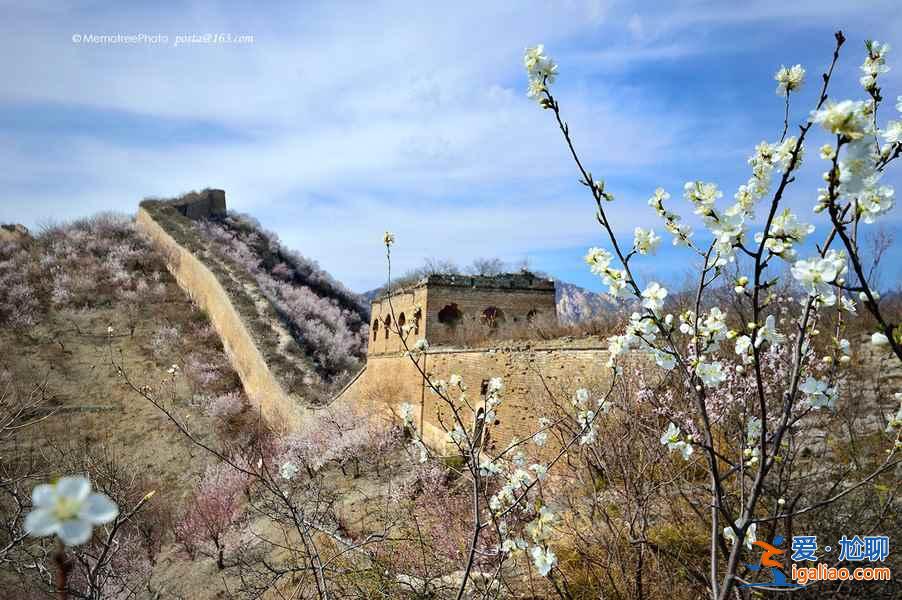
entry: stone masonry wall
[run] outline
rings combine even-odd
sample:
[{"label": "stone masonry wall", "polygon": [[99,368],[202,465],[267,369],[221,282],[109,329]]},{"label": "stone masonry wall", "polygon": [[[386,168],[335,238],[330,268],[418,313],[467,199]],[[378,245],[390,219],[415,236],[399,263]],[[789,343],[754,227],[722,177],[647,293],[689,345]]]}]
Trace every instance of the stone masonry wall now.
[{"label": "stone masonry wall", "polygon": [[[440,320],[440,312],[447,307],[456,307],[460,314],[460,321],[482,321],[487,310],[508,322],[524,321],[535,315],[556,315],[554,283],[530,274],[509,274],[496,277],[488,277],[457,275],[432,275],[411,287],[394,292],[391,296],[373,300],[368,355],[398,352],[404,348],[398,335],[385,327],[387,319],[395,330],[398,322],[415,326],[406,339],[411,348],[420,339],[426,338],[431,345],[447,344],[454,341],[454,327]],[[416,308],[422,311],[418,318]]]},{"label": "stone masonry wall", "polygon": [[270,426],[279,431],[295,430],[306,411],[283,388],[270,370],[247,327],[231,302],[227,293],[213,273],[189,251],[177,243],[153,218],[147,210],[139,208],[136,220],[137,226],[157,244],[167,258],[168,267],[179,284],[194,301],[207,313],[222,342],[233,367],[239,375],[249,400],[257,407]]},{"label": "stone masonry wall", "polygon": [[[603,347],[549,347],[502,349],[433,349],[419,356],[418,363],[430,377],[447,380],[452,373],[460,375],[469,388],[468,393],[472,401],[479,401],[481,384],[492,377],[501,377],[504,383],[503,400],[497,415],[499,423],[495,428],[496,443],[505,444],[515,437],[521,439],[536,431],[538,418],[553,412],[553,402],[549,391],[560,401],[567,402],[578,387],[600,390],[610,381],[611,372],[605,365],[607,353]],[[339,397],[339,401],[361,405],[370,410],[397,413],[401,403],[408,402],[414,406],[415,419],[426,442],[436,448],[443,448],[448,439],[438,420],[439,413],[447,417],[447,410],[425,383],[410,358],[401,354],[385,354],[368,358],[366,369]],[[471,424],[476,415],[468,415]]]},{"label": "stone masonry wall", "polygon": [[395,319],[415,327],[407,337],[407,344],[412,347],[419,339],[426,337],[426,328],[424,314],[416,315],[416,307],[419,306],[421,310],[425,312],[427,305],[427,290],[424,286],[392,294],[390,307],[388,299],[377,300],[372,303],[369,344],[368,345],[368,355],[387,353],[400,352],[403,348],[400,337],[395,333],[389,332],[385,325],[386,319],[390,317],[393,310]]},{"label": "stone masonry wall", "polygon": [[498,309],[504,316],[504,320],[513,321],[526,320],[530,314],[546,314],[555,315],[556,308],[553,286],[550,290],[544,289],[505,289],[448,287],[429,285],[427,295],[427,304],[428,308],[425,325],[426,335],[432,345],[438,344],[453,338],[452,333],[448,326],[439,321],[439,313],[446,305],[455,304],[462,314],[463,319],[482,319],[484,311],[490,307]]}]

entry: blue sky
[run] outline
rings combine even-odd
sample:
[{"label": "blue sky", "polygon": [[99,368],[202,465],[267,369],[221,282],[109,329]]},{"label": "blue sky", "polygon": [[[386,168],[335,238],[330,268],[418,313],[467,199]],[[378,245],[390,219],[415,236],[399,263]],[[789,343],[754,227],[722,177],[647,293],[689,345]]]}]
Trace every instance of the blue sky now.
[{"label": "blue sky", "polygon": [[[866,37],[888,42],[902,53],[902,16],[895,2],[475,2],[470,3],[356,2],[285,3],[177,2],[131,6],[85,1],[0,2],[0,66],[5,84],[0,88],[0,220],[34,225],[109,210],[133,212],[142,196],[170,196],[206,186],[225,188],[230,207],[252,215],[358,292],[378,286],[384,278],[382,231],[396,231],[396,270],[417,266],[424,257],[451,258],[463,266],[477,256],[497,256],[513,262],[527,257],[534,267],[598,291],[603,288],[581,265],[585,248],[604,244],[593,218],[591,199],[578,180],[550,116],[525,97],[523,47],[542,42],[561,67],[556,91],[579,148],[594,174],[605,178],[618,199],[610,207],[617,230],[630,240],[633,225],[658,225],[645,201],[658,185],[667,188],[684,214],[691,212],[680,198],[684,180],[717,181],[728,200],[749,175],[746,159],[758,141],[778,139],[782,123],[782,99],[774,93],[773,73],[782,64],[802,63],[808,70],[808,83],[794,103],[792,122],[803,120],[815,101],[819,74],[829,61],[835,28],[842,27],[848,37],[833,97],[863,97],[857,82]],[[804,215],[810,215],[821,166],[814,150],[824,140],[814,137],[805,170],[787,198]],[[638,267],[643,277],[679,281],[689,265],[686,254],[668,247]],[[170,43],[123,45],[73,44],[73,34],[166,34]],[[213,33],[255,36],[251,44],[173,44],[177,35]],[[893,52],[882,89],[889,99],[902,93],[902,63]],[[891,286],[899,279],[902,242],[896,244],[884,273]],[[884,222],[895,231],[898,209]],[[898,172],[885,179],[898,186]]]}]

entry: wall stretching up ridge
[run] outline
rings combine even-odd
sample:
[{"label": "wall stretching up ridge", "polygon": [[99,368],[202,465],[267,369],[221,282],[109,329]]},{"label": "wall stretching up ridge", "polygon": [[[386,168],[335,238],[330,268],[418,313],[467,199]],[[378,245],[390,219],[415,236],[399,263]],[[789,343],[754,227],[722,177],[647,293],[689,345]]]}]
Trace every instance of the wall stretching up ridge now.
[{"label": "wall stretching up ridge", "polygon": [[257,407],[268,424],[277,431],[289,431],[297,429],[301,419],[308,411],[290,394],[286,391],[268,365],[248,327],[234,306],[228,294],[213,272],[187,249],[181,245],[158,223],[143,205],[138,211],[136,225],[159,246],[167,258],[168,267],[180,286],[207,314],[220,337],[232,365],[238,374],[250,401]]},{"label": "wall stretching up ridge", "polygon": [[[421,374],[420,368],[432,379],[448,381],[453,373],[462,377],[474,412],[461,414],[467,426],[481,431],[480,400],[489,378],[501,377],[504,388],[488,448],[528,437],[538,429],[538,418],[563,411],[573,412],[569,401],[576,389],[583,386],[600,394],[610,386],[612,371],[607,366],[607,343],[595,337],[579,340],[568,338],[501,347],[469,348],[433,346],[418,355],[416,364],[402,349],[396,327],[390,331],[379,301],[374,302],[374,320],[366,366],[332,399],[335,404],[351,406],[373,415],[398,414],[401,404],[410,403],[424,442],[443,451],[448,443],[445,427],[454,427],[449,409],[432,390]],[[303,366],[287,358],[284,343],[291,336],[279,328],[279,317],[245,268],[214,248],[197,232],[194,219],[218,218],[225,213],[225,199],[222,190],[206,190],[169,201],[149,200],[141,203],[135,223],[161,250],[176,281],[208,315],[251,403],[258,408],[269,426],[279,432],[296,431],[315,406],[306,399],[310,387]],[[394,294],[399,324],[409,326],[412,337],[442,342],[450,325],[442,321],[439,313],[451,306],[470,318],[486,320],[486,305],[493,309],[492,317],[523,319],[543,310],[554,311],[554,284],[529,274],[509,274],[497,277],[429,278],[416,290]]]}]

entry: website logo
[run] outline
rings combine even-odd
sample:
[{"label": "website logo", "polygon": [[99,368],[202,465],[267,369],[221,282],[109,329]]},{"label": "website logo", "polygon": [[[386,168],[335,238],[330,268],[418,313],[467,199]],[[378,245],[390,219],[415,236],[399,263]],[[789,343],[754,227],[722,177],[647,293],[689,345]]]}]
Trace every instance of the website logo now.
[{"label": "website logo", "polygon": [[792,537],[790,558],[792,562],[788,578],[782,556],[788,551],[781,547],[785,539],[778,535],[770,543],[755,540],[754,545],[761,549],[761,555],[757,564],[745,564],[750,571],[758,573],[768,579],[744,584],[738,588],[765,588],[776,591],[792,591],[817,582],[830,581],[892,581],[891,568],[884,566],[845,566],[841,563],[883,563],[889,555],[889,536],[842,536],[835,546],[825,545],[820,556],[817,536],[801,535]]},{"label": "website logo", "polygon": [[778,560],[776,557],[784,554],[787,550],[778,548],[782,545],[784,539],[781,535],[776,535],[772,544],[762,541],[755,541],[754,545],[763,549],[758,565],[746,563],[747,568],[756,572],[763,572],[766,568],[772,580],[762,582],[750,583],[738,586],[741,588],[754,588],[758,587],[777,588],[799,588],[805,586],[788,581],[786,574],[780,569],[784,566],[782,560]]}]

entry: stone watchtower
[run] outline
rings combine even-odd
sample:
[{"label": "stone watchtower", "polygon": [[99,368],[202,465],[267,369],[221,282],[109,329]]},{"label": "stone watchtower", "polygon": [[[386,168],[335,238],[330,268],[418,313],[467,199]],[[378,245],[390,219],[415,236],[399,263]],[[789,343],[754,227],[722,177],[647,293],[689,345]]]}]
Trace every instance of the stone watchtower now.
[{"label": "stone watchtower", "polygon": [[537,316],[556,318],[555,281],[538,277],[528,272],[492,276],[476,276],[441,274],[430,275],[409,286],[378,297],[373,301],[368,355],[402,352],[404,347],[396,331],[398,327],[411,326],[406,342],[411,348],[419,339],[426,339],[431,346],[454,342],[456,329],[471,323],[484,323],[490,325],[527,321]]}]

